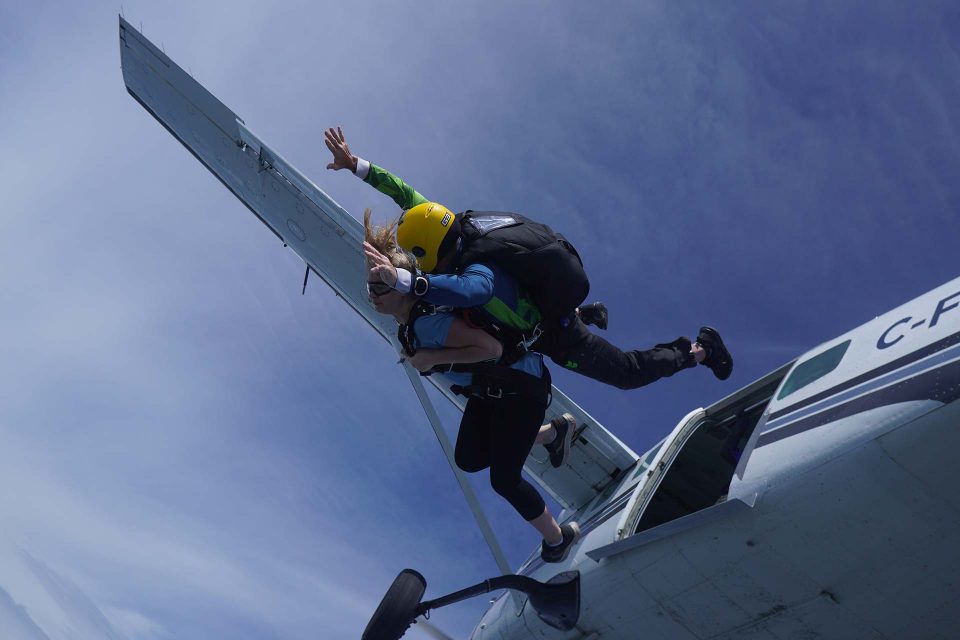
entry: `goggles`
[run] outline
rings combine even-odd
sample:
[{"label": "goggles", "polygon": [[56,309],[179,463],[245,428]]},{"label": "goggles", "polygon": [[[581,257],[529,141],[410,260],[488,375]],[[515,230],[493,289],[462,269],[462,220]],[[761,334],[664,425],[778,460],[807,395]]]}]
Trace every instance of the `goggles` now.
[{"label": "goggles", "polygon": [[381,296],[391,292],[394,289],[389,285],[380,281],[374,282],[367,282],[367,290],[369,295],[374,296]]}]

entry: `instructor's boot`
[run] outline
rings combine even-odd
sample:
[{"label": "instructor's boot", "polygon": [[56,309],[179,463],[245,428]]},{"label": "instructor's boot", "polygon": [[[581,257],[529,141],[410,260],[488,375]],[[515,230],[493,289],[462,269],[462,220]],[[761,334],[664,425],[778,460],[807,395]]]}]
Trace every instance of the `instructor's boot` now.
[{"label": "instructor's boot", "polygon": [[596,302],[581,306],[578,310],[581,321],[588,325],[594,325],[603,330],[607,330],[608,316],[608,312],[606,306],[601,302]]},{"label": "instructor's boot", "polygon": [[701,364],[710,368],[718,379],[725,380],[730,376],[733,366],[733,358],[725,346],[717,330],[709,326],[705,326],[700,329],[697,341],[706,351],[707,355]]}]

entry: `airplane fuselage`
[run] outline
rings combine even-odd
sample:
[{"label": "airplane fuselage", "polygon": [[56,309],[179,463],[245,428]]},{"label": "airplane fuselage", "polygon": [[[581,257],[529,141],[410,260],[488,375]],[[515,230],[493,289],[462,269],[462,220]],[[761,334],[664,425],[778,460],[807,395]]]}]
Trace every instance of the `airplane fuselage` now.
[{"label": "airplane fuselage", "polygon": [[[549,416],[572,412],[580,425],[569,460],[558,469],[531,454],[525,468],[540,487],[567,508],[560,519],[577,519],[585,535],[566,563],[545,566],[535,554],[519,571],[542,581],[572,568],[582,572],[581,614],[576,629],[563,633],[544,625],[521,597],[499,597],[472,634],[475,639],[564,638],[960,638],[956,601],[960,595],[960,504],[952,471],[960,429],[960,277],[813,350],[714,405],[687,414],[661,443],[640,457],[555,387]],[[244,121],[121,17],[119,35],[122,74],[129,93],[352,309],[389,343],[396,330],[392,319],[377,313],[368,303],[362,257],[362,225],[253,132]],[[456,402],[437,374],[429,381]]]},{"label": "airplane fuselage", "polygon": [[[566,564],[548,565],[532,559],[519,571],[543,581],[561,571],[576,569],[582,574],[581,616],[576,629],[565,633],[547,627],[521,598],[498,597],[476,628],[472,639],[569,638],[951,638],[959,634],[960,502],[953,473],[955,453],[960,447],[960,277],[819,347],[704,411],[694,411],[628,475],[602,504],[565,516],[585,524],[586,534]],[[695,478],[713,450],[721,457],[730,450],[709,441],[728,436],[722,422],[751,431],[733,472],[729,478]],[[695,509],[698,495],[709,499],[723,491],[714,505]],[[709,471],[732,468],[734,460]]]}]

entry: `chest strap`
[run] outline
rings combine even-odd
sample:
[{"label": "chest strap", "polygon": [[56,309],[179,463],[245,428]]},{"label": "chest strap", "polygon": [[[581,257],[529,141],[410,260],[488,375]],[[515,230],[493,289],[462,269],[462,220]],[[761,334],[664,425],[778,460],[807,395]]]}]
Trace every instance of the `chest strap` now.
[{"label": "chest strap", "polygon": [[418,318],[427,315],[432,315],[437,313],[437,307],[423,300],[418,300],[411,309],[406,322],[399,325],[397,337],[404,351],[409,358],[416,354],[418,343],[414,329],[414,324]]}]

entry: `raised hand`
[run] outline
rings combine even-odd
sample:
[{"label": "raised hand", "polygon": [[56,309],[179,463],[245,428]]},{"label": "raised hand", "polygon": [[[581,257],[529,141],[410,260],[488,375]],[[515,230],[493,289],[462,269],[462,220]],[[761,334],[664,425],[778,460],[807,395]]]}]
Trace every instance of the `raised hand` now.
[{"label": "raised hand", "polygon": [[390,263],[389,259],[369,243],[364,242],[363,246],[369,269],[369,281],[380,281],[392,287],[396,286],[397,278],[397,272],[395,267]]},{"label": "raised hand", "polygon": [[346,142],[341,127],[335,129],[331,128],[325,131],[325,143],[327,147],[333,155],[333,162],[327,165],[327,169],[339,170],[345,168],[355,172],[357,168],[357,157],[352,154]]}]

